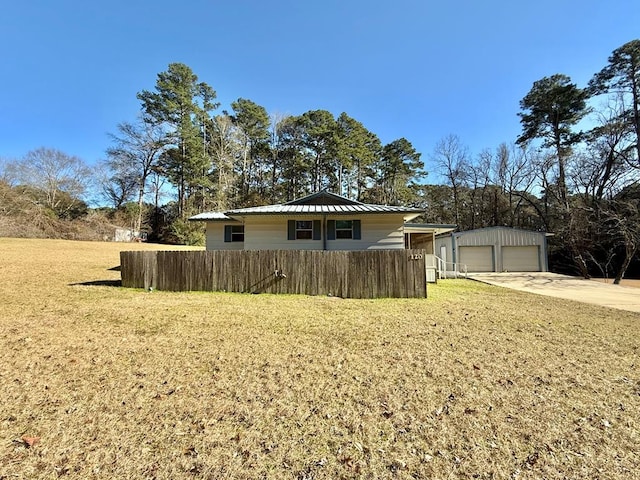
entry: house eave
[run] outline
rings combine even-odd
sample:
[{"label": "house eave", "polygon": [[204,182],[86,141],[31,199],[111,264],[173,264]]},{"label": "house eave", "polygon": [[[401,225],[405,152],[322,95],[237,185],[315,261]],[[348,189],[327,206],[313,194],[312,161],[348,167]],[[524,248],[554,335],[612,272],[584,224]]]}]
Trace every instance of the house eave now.
[{"label": "house eave", "polygon": [[404,229],[405,233],[434,233],[435,235],[439,235],[449,233],[454,231],[457,227],[457,225],[451,224],[438,224],[416,223],[404,223]]},{"label": "house eave", "polygon": [[237,220],[228,216],[221,212],[204,212],[193,216],[187,219],[190,221],[197,222],[195,221],[212,222],[236,222]]}]

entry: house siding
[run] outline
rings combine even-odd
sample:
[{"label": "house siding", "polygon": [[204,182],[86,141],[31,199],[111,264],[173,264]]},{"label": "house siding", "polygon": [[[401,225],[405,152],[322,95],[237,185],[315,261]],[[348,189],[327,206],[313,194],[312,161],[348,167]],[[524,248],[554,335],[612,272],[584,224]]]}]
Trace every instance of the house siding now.
[{"label": "house siding", "polygon": [[544,234],[536,232],[506,228],[487,228],[455,234],[457,238],[457,246],[464,246],[502,245],[519,246],[542,245],[544,241]]},{"label": "house siding", "polygon": [[387,249],[404,249],[403,216],[391,215],[367,216],[348,218],[350,220],[361,220],[361,240],[346,240],[342,239],[330,240],[327,243],[327,250],[364,250]]},{"label": "house siding", "polygon": [[[261,216],[259,217],[249,217],[245,218],[245,239],[244,246],[245,250],[287,250],[291,249],[322,250],[323,246],[322,240],[288,240],[288,220],[296,218],[280,216]],[[317,220],[322,218],[320,217],[305,216],[304,218],[297,218],[307,220]]]},{"label": "house siding", "polygon": [[[245,235],[244,250],[287,250],[291,249],[322,250],[326,247],[327,250],[362,250],[385,249],[404,249],[403,223],[404,219],[403,215],[390,214],[392,215],[370,215],[338,216],[326,215],[327,220],[361,220],[361,240],[323,240],[327,235],[323,230],[321,240],[287,240],[287,220],[324,220],[323,215],[313,216],[283,216],[245,217]],[[207,243],[207,249],[212,249]]]},{"label": "house siding", "polygon": [[206,250],[240,250],[244,249],[245,242],[224,242],[224,229],[226,225],[238,225],[238,222],[206,222]]}]

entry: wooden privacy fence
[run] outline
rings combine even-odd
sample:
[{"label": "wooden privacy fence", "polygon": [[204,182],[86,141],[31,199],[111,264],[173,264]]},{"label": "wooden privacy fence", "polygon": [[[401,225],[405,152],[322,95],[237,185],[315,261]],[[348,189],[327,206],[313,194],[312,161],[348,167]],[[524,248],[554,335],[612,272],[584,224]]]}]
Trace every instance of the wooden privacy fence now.
[{"label": "wooden privacy fence", "polygon": [[426,298],[427,290],[424,250],[321,251],[279,250],[249,251],[218,251],[124,251],[120,254],[122,283],[124,287],[177,291],[226,291],[230,292],[326,295],[348,298],[376,298],[381,297]]}]

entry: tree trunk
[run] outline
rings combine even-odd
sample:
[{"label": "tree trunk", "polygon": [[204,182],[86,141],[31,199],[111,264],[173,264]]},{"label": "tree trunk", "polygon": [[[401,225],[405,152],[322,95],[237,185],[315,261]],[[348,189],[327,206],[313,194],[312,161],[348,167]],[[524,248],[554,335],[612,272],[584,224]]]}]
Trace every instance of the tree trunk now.
[{"label": "tree trunk", "polygon": [[457,186],[455,182],[452,182],[452,188],[454,203],[454,220],[455,218],[454,224],[459,225],[459,203]]},{"label": "tree trunk", "polygon": [[637,245],[633,245],[627,242],[625,246],[625,258],[623,262],[614,279],[613,283],[617,285],[620,283],[626,272],[626,271],[634,257],[638,251]]},{"label": "tree trunk", "polygon": [[362,174],[361,163],[359,159],[356,162],[357,173],[356,178],[357,176],[356,185],[356,199],[357,201],[361,201],[362,188]]},{"label": "tree trunk", "polygon": [[635,74],[632,78],[632,90],[633,112],[634,129],[636,136],[636,150],[638,162],[640,162],[640,107],[639,109],[640,101],[640,96],[639,87],[637,84]]},{"label": "tree trunk", "polygon": [[277,154],[274,153],[272,158],[271,179],[271,203],[276,204],[276,198],[277,191],[276,187],[277,183]]},{"label": "tree trunk", "polygon": [[136,221],[134,230],[139,235],[141,234],[142,216],[142,212],[144,196],[144,185],[142,181],[139,190],[138,205],[138,209]]},{"label": "tree trunk", "polygon": [[559,199],[564,209],[569,210],[568,197],[567,187],[566,182],[565,163],[565,159],[562,150],[561,141],[559,132],[556,131],[555,136],[555,145],[557,154],[558,166],[558,187]]},{"label": "tree trunk", "polygon": [[184,170],[186,161],[186,147],[184,137],[181,140],[181,153],[182,157],[180,167],[178,194],[179,198],[178,203],[178,212],[179,218],[183,218],[185,210],[186,200],[185,202],[186,192],[185,194],[186,183],[184,174]]}]

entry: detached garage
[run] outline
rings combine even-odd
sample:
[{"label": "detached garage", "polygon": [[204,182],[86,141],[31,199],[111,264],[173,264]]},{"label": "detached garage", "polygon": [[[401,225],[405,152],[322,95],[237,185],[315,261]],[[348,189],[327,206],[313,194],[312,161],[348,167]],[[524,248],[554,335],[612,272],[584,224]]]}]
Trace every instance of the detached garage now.
[{"label": "detached garage", "polygon": [[459,232],[442,236],[436,238],[436,253],[442,260],[448,264],[447,270],[453,270],[473,272],[521,272],[548,271],[546,234],[542,232],[537,232],[505,227],[491,227],[481,229]]}]

